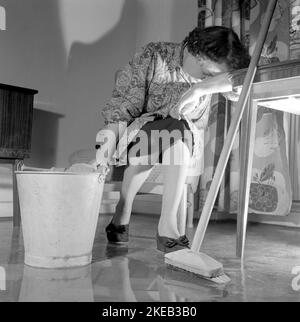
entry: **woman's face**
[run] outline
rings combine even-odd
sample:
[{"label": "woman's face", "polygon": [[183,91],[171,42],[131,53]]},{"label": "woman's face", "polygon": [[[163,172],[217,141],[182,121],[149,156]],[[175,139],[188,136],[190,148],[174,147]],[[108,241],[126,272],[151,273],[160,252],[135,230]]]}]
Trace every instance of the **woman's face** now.
[{"label": "woman's face", "polygon": [[196,78],[202,78],[211,77],[216,75],[220,73],[224,73],[229,71],[229,69],[226,63],[219,63],[215,62],[204,56],[200,57],[196,57],[192,55],[186,50],[186,52],[183,65],[183,69],[192,76]]}]

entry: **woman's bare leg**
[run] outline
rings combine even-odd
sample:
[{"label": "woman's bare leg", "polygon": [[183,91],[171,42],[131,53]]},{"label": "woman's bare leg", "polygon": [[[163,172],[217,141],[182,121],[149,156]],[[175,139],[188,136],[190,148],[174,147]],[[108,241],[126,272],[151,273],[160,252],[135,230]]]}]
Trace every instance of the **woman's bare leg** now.
[{"label": "woman's bare leg", "polygon": [[116,225],[126,225],[129,223],[132,210],[133,201],[136,195],[148,177],[153,167],[154,166],[150,166],[144,165],[146,166],[130,166],[125,170],[124,177],[122,185],[121,194],[119,202],[116,208],[116,212],[113,218],[112,223]]},{"label": "woman's bare leg", "polygon": [[[178,230],[177,213],[184,187],[184,186],[188,172],[190,161],[190,152],[186,144],[181,141],[177,141],[170,149],[166,150],[163,156],[163,167],[164,189],[162,203],[162,208],[161,215],[158,227],[158,234],[164,237],[177,238],[181,237]],[[176,156],[174,161],[174,157],[169,158],[170,155]]]}]

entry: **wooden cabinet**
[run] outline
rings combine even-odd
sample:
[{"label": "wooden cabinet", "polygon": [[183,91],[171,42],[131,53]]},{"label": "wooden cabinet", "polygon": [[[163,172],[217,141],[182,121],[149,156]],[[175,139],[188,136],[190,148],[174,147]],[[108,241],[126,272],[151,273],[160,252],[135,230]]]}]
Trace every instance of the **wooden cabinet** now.
[{"label": "wooden cabinet", "polygon": [[31,139],[33,112],[33,104],[34,96],[38,91],[8,85],[0,84],[0,158],[24,159],[30,156]]},{"label": "wooden cabinet", "polygon": [[[14,172],[18,161],[30,157],[31,141],[32,130],[33,110],[34,95],[39,92],[35,90],[3,84],[0,84],[0,163],[7,164],[12,164]],[[20,225],[20,217],[16,179],[13,172],[13,185],[14,225]]]}]

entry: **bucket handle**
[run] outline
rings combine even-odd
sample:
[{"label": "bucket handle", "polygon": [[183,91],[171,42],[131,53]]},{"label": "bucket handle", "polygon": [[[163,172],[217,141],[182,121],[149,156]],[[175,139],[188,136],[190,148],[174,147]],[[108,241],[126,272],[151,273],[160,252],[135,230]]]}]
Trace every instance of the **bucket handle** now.
[{"label": "bucket handle", "polygon": [[22,169],[24,165],[24,164],[23,160],[18,160],[16,163],[16,171],[22,171]]},{"label": "bucket handle", "polygon": [[[33,167],[26,166],[23,161],[24,160],[19,160],[16,164],[16,171],[20,172],[23,171],[39,171],[37,172],[46,171],[53,171],[55,168],[48,169]],[[97,173],[99,174],[98,178],[98,182],[100,183],[104,183],[107,175],[110,171],[109,166],[107,165],[99,165],[95,173]],[[56,170],[66,171],[66,169],[58,169]]]},{"label": "bucket handle", "polygon": [[39,168],[35,167],[27,166],[22,162],[24,161],[19,161],[17,165],[17,171],[31,171],[44,172],[55,171],[53,170],[60,171],[65,171],[65,169],[57,169],[53,168],[49,169],[45,168]]}]

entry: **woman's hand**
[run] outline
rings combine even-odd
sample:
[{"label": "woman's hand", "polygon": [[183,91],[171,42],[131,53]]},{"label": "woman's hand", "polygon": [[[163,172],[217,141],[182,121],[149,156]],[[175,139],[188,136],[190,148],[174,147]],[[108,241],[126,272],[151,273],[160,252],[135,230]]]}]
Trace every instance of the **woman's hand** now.
[{"label": "woman's hand", "polygon": [[102,130],[97,133],[96,138],[96,162],[97,166],[102,165],[107,165],[112,161],[112,157],[116,150],[118,140],[119,136],[120,138],[124,133],[128,124],[124,122],[120,122],[118,123],[112,123],[105,126]]},{"label": "woman's hand", "polygon": [[199,102],[201,96],[214,94],[215,93],[224,93],[231,92],[233,88],[232,81],[232,75],[229,73],[220,73],[197,83],[184,94],[177,104],[172,110],[169,114],[172,118],[181,119],[181,117],[194,111],[194,109],[198,106]]},{"label": "woman's hand", "polygon": [[194,111],[197,106],[198,106],[200,97],[201,97],[201,92],[199,84],[195,85],[184,94],[179,101],[175,107],[171,110],[170,115],[172,117],[176,119],[181,119],[181,117]]}]

